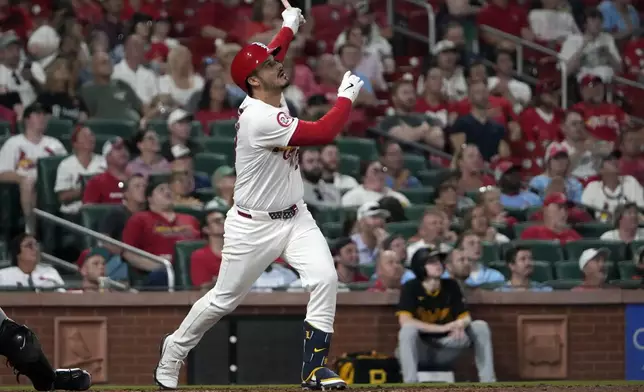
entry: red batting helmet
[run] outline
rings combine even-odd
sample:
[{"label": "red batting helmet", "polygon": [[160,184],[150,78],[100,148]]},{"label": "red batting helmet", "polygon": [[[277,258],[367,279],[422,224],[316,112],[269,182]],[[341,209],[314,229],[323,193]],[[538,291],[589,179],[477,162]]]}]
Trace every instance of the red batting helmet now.
[{"label": "red batting helmet", "polygon": [[243,90],[247,93],[246,80],[257,67],[261,64],[271,55],[276,55],[279,51],[281,47],[271,48],[259,42],[254,42],[247,45],[240,50],[233,59],[231,66],[231,74],[234,82]]}]

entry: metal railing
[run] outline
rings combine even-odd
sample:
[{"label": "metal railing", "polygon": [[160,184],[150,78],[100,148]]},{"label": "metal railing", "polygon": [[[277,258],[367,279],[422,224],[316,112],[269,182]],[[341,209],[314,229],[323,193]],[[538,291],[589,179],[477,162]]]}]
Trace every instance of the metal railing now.
[{"label": "metal railing", "polygon": [[568,104],[568,90],[567,79],[568,75],[566,62],[560,57],[559,53],[549,48],[510,34],[486,25],[479,26],[482,30],[517,44],[516,53],[517,57],[516,61],[517,73],[521,75],[523,71],[524,46],[534,50],[553,57],[557,60],[561,74],[561,103],[562,109],[566,109]]},{"label": "metal railing", "polygon": [[[429,53],[431,53],[432,49],[436,42],[435,21],[435,13],[433,7],[426,2],[418,0],[387,0],[387,12],[388,24],[391,26],[393,31],[428,44]],[[428,32],[426,36],[422,34],[412,31],[408,28],[396,25],[394,15],[394,2],[399,3],[403,1],[417,6],[421,8],[424,8],[427,13],[428,21]]]},{"label": "metal railing", "polygon": [[[79,273],[80,271],[79,267],[75,264],[70,263],[50,254],[43,252],[41,252],[42,261],[55,267],[61,268],[71,272]],[[125,291],[129,290],[127,286],[117,281],[115,281],[108,277],[100,278],[101,282],[101,286],[103,286],[106,288],[115,288],[119,290]]]},{"label": "metal railing", "polygon": [[[102,242],[111,244],[119,247],[127,251],[155,262],[163,266],[166,270],[168,282],[168,291],[174,291],[175,283],[175,277],[172,264],[168,260],[114,239],[103,234],[64,219],[39,209],[34,209],[34,212],[38,217],[77,233],[94,238]],[[67,263],[61,260],[63,263]]]}]

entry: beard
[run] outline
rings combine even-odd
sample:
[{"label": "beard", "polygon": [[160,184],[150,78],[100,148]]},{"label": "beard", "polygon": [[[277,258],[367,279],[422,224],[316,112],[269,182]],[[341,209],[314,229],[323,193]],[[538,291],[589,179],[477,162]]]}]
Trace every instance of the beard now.
[{"label": "beard", "polygon": [[313,170],[311,171],[302,171],[302,176],[308,181],[314,184],[317,184],[321,178],[322,175],[321,170]]}]

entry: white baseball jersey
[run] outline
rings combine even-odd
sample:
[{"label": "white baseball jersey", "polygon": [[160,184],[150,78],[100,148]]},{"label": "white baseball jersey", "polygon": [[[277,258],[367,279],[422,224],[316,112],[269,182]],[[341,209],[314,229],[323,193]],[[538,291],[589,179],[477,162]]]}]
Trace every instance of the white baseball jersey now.
[{"label": "white baseball jersey", "polygon": [[6,141],[0,150],[0,173],[7,172],[17,172],[18,175],[37,177],[37,168],[36,164],[38,159],[48,157],[59,155],[66,155],[67,151],[63,145],[58,139],[48,136],[43,136],[39,143],[35,144],[28,140],[22,133],[11,137]]},{"label": "white baseball jersey", "polygon": [[303,199],[303,186],[298,161],[299,151],[297,147],[287,146],[300,120],[291,117],[283,95],[281,99],[281,107],[275,107],[253,98],[247,96],[240,106],[240,113],[237,125],[237,132],[235,152],[236,156],[235,168],[237,175],[234,192],[235,204],[246,209],[270,212],[283,210]]},{"label": "white baseball jersey", "polygon": [[[81,189],[81,176],[85,175],[96,174],[104,172],[106,168],[105,160],[103,156],[94,153],[88,166],[84,167],[80,162],[75,154],[62,160],[58,166],[54,190],[56,193],[69,190]],[[67,204],[61,205],[60,212],[70,214],[77,213],[80,209],[83,203],[80,199]]]}]

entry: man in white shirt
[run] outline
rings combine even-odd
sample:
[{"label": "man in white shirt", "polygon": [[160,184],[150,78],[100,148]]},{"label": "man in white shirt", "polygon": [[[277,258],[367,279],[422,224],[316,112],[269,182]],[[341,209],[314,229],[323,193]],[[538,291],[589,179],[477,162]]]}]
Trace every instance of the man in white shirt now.
[{"label": "man in white shirt", "polygon": [[361,174],[363,181],[362,185],[354,188],[348,192],[342,197],[341,204],[346,207],[357,207],[369,202],[378,202],[382,197],[391,196],[395,198],[401,203],[404,208],[412,203],[404,195],[390,188],[385,185],[386,178],[385,173],[385,169],[379,161],[373,161],[366,164],[361,164]]},{"label": "man in white shirt", "polygon": [[339,160],[338,147],[334,144],[330,144],[322,147],[320,154],[322,170],[322,180],[328,184],[332,184],[342,193],[343,193],[360,185],[357,180],[349,175],[342,174],[338,172],[339,164]]},{"label": "man in white shirt", "polygon": [[[581,179],[586,179],[597,174],[596,168],[598,155],[602,153],[600,149],[603,146],[590,136],[586,131],[582,115],[578,112],[572,110],[567,112],[561,125],[561,129],[564,135],[564,139],[561,144],[567,149],[569,153],[571,173],[574,176]],[[610,151],[602,151],[606,154]]]},{"label": "man in white shirt", "polygon": [[435,45],[432,51],[432,55],[436,57],[437,64],[443,73],[443,92],[446,98],[451,101],[458,101],[467,97],[468,89],[467,84],[462,67],[458,66],[459,56],[456,45],[452,41],[442,40]]},{"label": "man in white shirt", "polygon": [[615,72],[620,70],[622,61],[614,39],[611,34],[602,31],[602,14],[595,8],[589,9],[585,12],[586,22],[583,35],[579,34],[569,35],[562,45],[560,52],[560,56],[566,63],[568,75],[580,75],[591,74],[598,75],[604,83],[610,82]]},{"label": "man in white shirt", "polygon": [[46,75],[42,67],[39,63],[31,61],[21,58],[21,44],[20,40],[13,32],[9,32],[0,37],[0,56],[3,60],[0,66],[0,91],[18,92],[24,108],[35,101],[37,97],[37,86],[45,85]]},{"label": "man in white shirt", "polygon": [[37,162],[39,158],[49,157],[57,155],[66,155],[67,151],[61,142],[57,139],[44,135],[47,122],[47,116],[43,107],[37,102],[24,109],[24,133],[12,136],[4,144],[0,150],[0,182],[18,184],[20,188],[20,197],[21,205],[25,218],[27,231],[33,233],[35,229],[35,221],[32,211],[35,205],[36,197],[34,186],[37,174]]},{"label": "man in white shirt", "polygon": [[40,263],[40,249],[37,240],[31,235],[26,233],[22,233],[12,240],[10,252],[12,264],[11,267],[0,269],[0,287],[9,287],[37,289],[42,288],[59,288],[65,284],[62,278],[56,269],[48,265]]},{"label": "man in white shirt", "polygon": [[145,49],[145,41],[139,36],[136,34],[129,36],[125,44],[125,58],[115,65],[111,77],[112,80],[121,80],[130,86],[144,105],[149,105],[153,98],[159,94],[157,77],[153,72],[142,65],[144,59]]},{"label": "man in white shirt", "polygon": [[318,149],[308,148],[301,151],[299,156],[300,168],[303,180],[304,200],[307,205],[316,208],[324,208],[329,207],[334,208],[340,206],[341,195],[338,189],[332,184],[328,184],[321,179],[321,172],[320,153]]},{"label": "man in white shirt", "polygon": [[69,215],[77,214],[82,205],[82,195],[81,176],[102,173],[106,167],[105,159],[100,155],[94,153],[96,139],[91,129],[85,126],[80,126],[75,129],[71,136],[71,140],[74,154],[64,159],[58,166],[54,190],[57,194],[61,204],[60,209],[61,213]]},{"label": "man in white shirt", "polygon": [[496,75],[488,78],[488,86],[491,95],[497,95],[507,98],[512,104],[514,110],[517,114],[521,112],[526,105],[528,105],[532,97],[531,93],[531,89],[529,85],[519,80],[515,79],[513,74],[514,68],[513,53],[507,51],[499,50],[496,54],[496,61],[495,65]]}]

